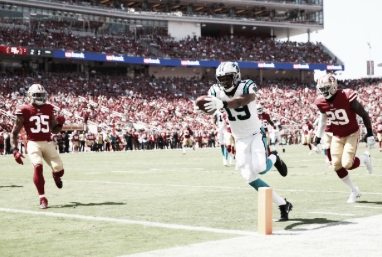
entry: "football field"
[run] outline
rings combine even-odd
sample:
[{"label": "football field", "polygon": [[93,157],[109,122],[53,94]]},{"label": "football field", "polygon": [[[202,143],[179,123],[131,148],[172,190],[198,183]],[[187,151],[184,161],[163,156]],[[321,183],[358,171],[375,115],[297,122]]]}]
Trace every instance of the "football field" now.
[{"label": "football field", "polygon": [[[0,256],[134,256],[138,257],[149,256],[207,256],[298,256],[303,253],[309,256],[340,256],[344,253],[348,256],[382,256],[382,249],[379,245],[382,239],[382,153],[375,149],[370,150],[375,173],[368,175],[364,166],[350,172],[352,178],[363,194],[355,204],[346,203],[350,192],[325,162],[325,155],[309,155],[307,146],[287,146],[286,153],[280,154],[289,168],[288,177],[281,177],[274,167],[262,177],[274,190],[293,204],[293,209],[290,213],[288,222],[276,222],[280,215],[277,206],[273,205],[273,235],[266,236],[257,234],[257,192],[244,181],[234,166],[226,167],[222,165],[220,148],[188,150],[186,155],[182,155],[182,150],[166,150],[94,153],[61,154],[65,169],[62,189],[56,188],[49,167],[44,163],[45,193],[49,203],[49,209],[40,210],[37,192],[33,182],[33,170],[28,158],[24,158],[24,166],[18,165],[11,155],[0,157]],[[357,152],[361,154],[367,149],[361,143]],[[345,250],[337,249],[341,243],[347,246]],[[328,255],[330,249],[339,254]],[[310,255],[304,249],[314,251]],[[290,250],[282,252],[287,245]]]}]

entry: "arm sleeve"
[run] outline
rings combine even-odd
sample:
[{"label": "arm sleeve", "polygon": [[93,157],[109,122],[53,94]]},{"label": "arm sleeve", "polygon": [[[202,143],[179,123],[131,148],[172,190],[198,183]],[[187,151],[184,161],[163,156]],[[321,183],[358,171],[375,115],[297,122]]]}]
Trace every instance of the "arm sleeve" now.
[{"label": "arm sleeve", "polygon": [[326,114],[322,113],[320,113],[319,121],[318,122],[317,135],[319,138],[323,138],[322,137],[324,133],[326,124],[327,116]]}]

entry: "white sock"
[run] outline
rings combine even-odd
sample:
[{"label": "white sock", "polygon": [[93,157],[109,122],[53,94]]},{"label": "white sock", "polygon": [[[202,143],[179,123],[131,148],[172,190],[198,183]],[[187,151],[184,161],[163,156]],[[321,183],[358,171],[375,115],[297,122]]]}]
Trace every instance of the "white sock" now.
[{"label": "white sock", "polygon": [[45,195],[43,194],[41,195],[39,195],[40,200],[41,198],[45,198]]},{"label": "white sock", "polygon": [[351,179],[349,173],[347,176],[341,179],[351,190],[351,191],[355,191],[357,190],[356,187]]},{"label": "white sock", "polygon": [[275,161],[276,163],[276,156],[274,154],[270,154],[272,155],[268,156],[268,159],[270,159],[274,165]]},{"label": "white sock", "polygon": [[273,189],[272,194],[272,198],[274,203],[278,205],[276,206],[285,205],[286,203],[285,199],[281,198],[283,197],[280,197]]},{"label": "white sock", "polygon": [[361,163],[364,163],[367,157],[367,156],[363,154],[359,156],[357,156],[360,160]]}]

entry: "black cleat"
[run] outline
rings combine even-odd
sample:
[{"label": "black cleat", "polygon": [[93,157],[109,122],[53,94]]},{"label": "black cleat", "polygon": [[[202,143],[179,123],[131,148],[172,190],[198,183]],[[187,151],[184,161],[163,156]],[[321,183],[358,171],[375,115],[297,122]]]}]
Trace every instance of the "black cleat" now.
[{"label": "black cleat", "polygon": [[289,219],[288,215],[291,210],[292,210],[293,206],[292,204],[285,199],[286,203],[285,205],[280,205],[279,207],[281,215],[280,219],[277,221],[288,221]]},{"label": "black cleat", "polygon": [[286,165],[283,161],[278,154],[278,152],[277,151],[273,151],[270,153],[276,156],[276,163],[275,161],[274,165],[280,174],[280,175],[284,177],[287,176],[288,170]]},{"label": "black cleat", "polygon": [[60,177],[55,177],[54,172],[53,174],[53,178],[55,183],[57,187],[57,188],[61,189],[63,186],[63,184]]},{"label": "black cleat", "polygon": [[283,153],[285,153],[285,148],[283,148]]}]

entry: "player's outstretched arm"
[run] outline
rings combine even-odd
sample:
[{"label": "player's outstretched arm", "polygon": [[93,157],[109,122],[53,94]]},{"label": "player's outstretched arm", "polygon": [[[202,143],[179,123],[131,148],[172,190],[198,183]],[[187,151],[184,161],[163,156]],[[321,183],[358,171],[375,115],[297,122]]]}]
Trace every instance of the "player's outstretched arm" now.
[{"label": "player's outstretched arm", "polygon": [[11,148],[11,152],[13,153],[15,161],[20,164],[23,165],[22,157],[23,158],[25,158],[19,151],[17,147],[18,143],[18,136],[21,129],[23,127],[24,119],[22,115],[18,115],[17,114],[15,123],[11,132],[10,138]]}]

